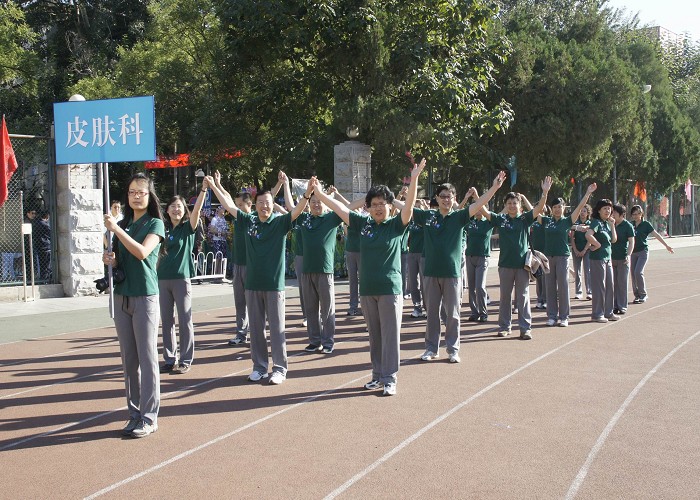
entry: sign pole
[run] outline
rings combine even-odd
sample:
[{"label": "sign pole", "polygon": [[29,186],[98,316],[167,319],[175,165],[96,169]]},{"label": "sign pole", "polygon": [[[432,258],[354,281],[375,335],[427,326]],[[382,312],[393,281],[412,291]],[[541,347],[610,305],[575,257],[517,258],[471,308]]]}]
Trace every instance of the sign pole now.
[{"label": "sign pole", "polygon": [[[103,191],[104,198],[105,214],[111,214],[110,196],[109,189],[109,180],[108,163],[101,163],[100,166],[102,169]],[[113,268],[111,262],[108,266],[108,272],[107,277],[109,285],[109,307],[110,317],[114,320],[114,305],[113,282]],[[107,243],[107,252],[111,253],[113,251],[112,244],[112,233],[108,230],[106,235]]]}]

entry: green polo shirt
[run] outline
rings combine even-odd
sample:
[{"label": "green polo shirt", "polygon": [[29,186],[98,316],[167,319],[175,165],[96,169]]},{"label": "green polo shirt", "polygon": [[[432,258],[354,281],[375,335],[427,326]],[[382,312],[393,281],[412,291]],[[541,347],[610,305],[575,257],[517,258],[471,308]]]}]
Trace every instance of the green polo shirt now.
[{"label": "green polo shirt", "polygon": [[360,234],[358,228],[352,228],[348,225],[345,245],[345,252],[360,252]]},{"label": "green polo shirt", "polygon": [[611,252],[611,258],[614,260],[623,260],[627,257],[627,253],[629,242],[629,238],[635,236],[634,231],[634,226],[628,221],[623,219],[621,223],[616,225],[617,242],[612,243]]},{"label": "green polo shirt", "polygon": [[491,222],[479,215],[478,218],[472,218],[466,227],[468,236],[467,240],[466,251],[466,256],[481,256],[486,257],[490,256],[491,240],[494,227]]},{"label": "green polo shirt", "polygon": [[634,252],[644,251],[648,250],[648,245],[647,238],[654,230],[653,226],[647,221],[643,220],[640,224],[634,227],[635,237]]},{"label": "green polo shirt", "polygon": [[342,219],[333,212],[326,212],[319,216],[314,216],[309,213],[304,213],[296,220],[302,242],[304,259],[303,266],[303,273],[319,273],[332,274],[334,270],[335,251],[338,226],[342,223]]},{"label": "green polo shirt", "polygon": [[544,253],[545,247],[545,238],[544,227],[536,218],[531,227],[530,232],[530,244],[532,249],[540,251]]},{"label": "green polo shirt", "polygon": [[237,221],[246,233],[246,261],[247,273],[245,285],[245,289],[256,291],[284,291],[284,283],[286,235],[292,227],[291,212],[283,215],[274,213],[263,223],[256,213],[247,214],[238,210]]},{"label": "green polo shirt", "polygon": [[610,260],[611,256],[611,247],[612,233],[607,223],[607,222],[595,218],[591,219],[589,228],[594,231],[594,235],[596,239],[602,246],[597,250],[590,252],[590,260]]},{"label": "green polo shirt", "polygon": [[521,214],[520,216],[513,218],[506,214],[496,214],[490,211],[492,224],[499,229],[499,267],[520,269],[524,268],[526,254],[528,250],[528,241],[529,227],[534,224],[533,210]]},{"label": "green polo shirt", "polygon": [[424,276],[457,278],[461,276],[461,257],[463,250],[463,230],[470,220],[468,208],[450,211],[447,215],[443,216],[439,210],[425,210],[414,208],[413,215],[417,223],[423,225],[424,231],[424,253],[425,257]]},{"label": "green polo shirt", "polygon": [[[585,232],[578,231],[574,231],[574,245],[578,251],[583,251],[587,243]],[[590,219],[583,222],[579,220],[578,224],[583,225],[590,225]]]},{"label": "green polo shirt", "polygon": [[350,228],[358,231],[360,239],[360,295],[364,296],[383,295],[402,295],[401,255],[401,240],[406,228],[400,215],[390,218],[378,225],[370,216],[365,216],[350,212]]},{"label": "green polo shirt", "polygon": [[568,233],[573,224],[571,217],[567,216],[556,220],[552,217],[542,217],[542,224],[544,232],[544,254],[547,256],[570,256],[570,251]]},{"label": "green polo shirt", "polygon": [[159,262],[157,271],[159,280],[182,279],[188,279],[195,275],[195,269],[192,254],[194,248],[195,236],[196,231],[192,229],[189,218],[183,218],[179,224],[175,227],[166,227],[164,243],[166,245],[167,253]]},{"label": "green polo shirt", "polygon": [[246,246],[245,242],[246,236],[246,232],[243,226],[234,218],[233,225],[233,235],[232,239],[233,245],[233,262],[235,265],[244,266],[246,265]]},{"label": "green polo shirt", "polygon": [[424,230],[423,226],[419,224],[412,218],[408,226],[407,231],[409,234],[409,243],[408,241],[409,248],[408,253],[416,253],[423,254],[424,250]]},{"label": "green polo shirt", "polygon": [[[138,259],[128,251],[121,241],[118,241],[118,252],[117,263],[125,273],[126,279],[114,286],[114,292],[119,295],[132,297],[139,296],[157,295],[159,293],[157,268],[158,258],[161,243],[157,244],[148,256],[142,260]],[[165,235],[163,221],[146,213],[136,221],[130,221],[125,229],[132,239],[142,244],[148,234],[156,234],[162,241]]]},{"label": "green polo shirt", "polygon": [[[291,244],[291,252],[296,256],[303,256],[303,241],[301,235],[301,230],[299,224],[299,218],[292,223]],[[303,214],[309,212],[304,212]]]}]

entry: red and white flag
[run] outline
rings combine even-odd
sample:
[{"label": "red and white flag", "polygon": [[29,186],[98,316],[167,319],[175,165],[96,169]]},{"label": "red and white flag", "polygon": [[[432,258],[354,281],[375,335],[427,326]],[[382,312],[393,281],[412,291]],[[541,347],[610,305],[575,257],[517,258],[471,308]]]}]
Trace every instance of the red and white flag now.
[{"label": "red and white flag", "polygon": [[4,204],[8,197],[8,185],[13,173],[17,170],[18,166],[17,162],[9,136],[7,129],[4,114],[2,120],[2,126],[0,146],[0,207]]}]

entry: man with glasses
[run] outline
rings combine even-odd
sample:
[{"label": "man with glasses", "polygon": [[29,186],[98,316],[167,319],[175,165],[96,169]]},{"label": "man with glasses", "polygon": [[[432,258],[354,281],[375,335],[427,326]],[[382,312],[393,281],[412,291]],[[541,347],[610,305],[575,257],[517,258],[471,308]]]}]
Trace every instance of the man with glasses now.
[{"label": "man with glasses", "polygon": [[[281,214],[276,213],[273,196],[270,190],[262,189],[256,194],[255,201],[256,213],[246,213],[238,208],[232,200],[216,184],[213,178],[207,175],[206,180],[223,206],[235,217],[240,227],[245,233],[247,275],[245,285],[246,302],[248,307],[251,357],[253,362],[253,370],[248,377],[248,381],[255,382],[269,378],[269,383],[278,385],[286,381],[287,367],[287,359],[285,329],[285,286],[284,277],[286,236],[292,226],[292,222],[301,214],[311,197],[311,183],[299,203],[292,212]],[[266,318],[268,323],[273,366],[271,375],[268,374],[269,357],[265,331]]]},{"label": "man with glasses", "polygon": [[417,224],[423,225],[425,262],[424,275],[424,300],[427,311],[425,342],[426,350],[420,359],[427,361],[439,358],[440,328],[440,315],[441,303],[444,309],[446,330],[445,335],[446,349],[450,363],[459,363],[460,333],[460,309],[462,290],[462,278],[463,232],[470,220],[493,196],[505,180],[505,172],[499,172],[490,189],[467,208],[455,210],[456,191],[453,185],[446,183],[438,186],[436,192],[438,203],[438,209],[423,210],[418,208],[413,208],[413,216]]}]

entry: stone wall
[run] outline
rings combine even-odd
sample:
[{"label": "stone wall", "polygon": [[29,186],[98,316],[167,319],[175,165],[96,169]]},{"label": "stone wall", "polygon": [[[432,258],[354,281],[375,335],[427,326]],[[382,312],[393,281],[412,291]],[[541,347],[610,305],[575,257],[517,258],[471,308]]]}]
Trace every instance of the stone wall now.
[{"label": "stone wall", "polygon": [[334,146],[334,185],[340,192],[343,196],[352,201],[359,198],[363,198],[371,186],[371,146],[355,141],[350,140]]},{"label": "stone wall", "polygon": [[102,212],[103,196],[101,189],[95,189],[96,169],[95,165],[56,165],[57,221],[58,264],[60,280],[66,296],[81,296],[97,294],[93,281],[104,274],[102,261],[104,224]]}]

